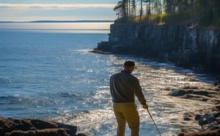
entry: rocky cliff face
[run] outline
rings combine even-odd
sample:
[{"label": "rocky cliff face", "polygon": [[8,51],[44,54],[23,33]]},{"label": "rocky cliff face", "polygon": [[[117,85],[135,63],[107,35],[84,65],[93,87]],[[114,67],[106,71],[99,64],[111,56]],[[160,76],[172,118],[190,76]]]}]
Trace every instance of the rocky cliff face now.
[{"label": "rocky cliff face", "polygon": [[176,64],[176,65],[195,69],[201,71],[207,71],[212,73],[216,73],[220,74],[220,31],[203,28],[196,28],[184,26],[176,25],[163,25],[159,26],[138,24],[124,24],[116,23],[111,26],[109,41],[107,42],[101,42],[96,49],[97,50],[105,51],[113,53],[127,54],[141,56],[148,58],[152,58],[161,61],[171,62]]}]

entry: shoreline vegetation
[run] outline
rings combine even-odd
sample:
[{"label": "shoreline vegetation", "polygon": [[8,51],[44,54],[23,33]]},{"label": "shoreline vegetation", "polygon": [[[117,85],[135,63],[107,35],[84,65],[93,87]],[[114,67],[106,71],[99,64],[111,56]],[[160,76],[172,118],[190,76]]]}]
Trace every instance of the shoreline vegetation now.
[{"label": "shoreline vegetation", "polygon": [[116,21],[124,23],[124,24],[129,23],[135,23],[159,25],[167,24],[180,25],[196,26],[203,27],[218,29],[220,28],[220,16],[219,18],[220,10],[220,1],[218,0],[208,0],[210,1],[202,0],[138,0],[120,0],[113,10],[117,12],[118,18]]}]

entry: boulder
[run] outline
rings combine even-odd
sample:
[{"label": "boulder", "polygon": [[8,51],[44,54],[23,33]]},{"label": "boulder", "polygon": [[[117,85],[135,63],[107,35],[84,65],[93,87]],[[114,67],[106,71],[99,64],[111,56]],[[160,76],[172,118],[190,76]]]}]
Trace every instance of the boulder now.
[{"label": "boulder", "polygon": [[0,136],[86,136],[83,134],[77,134],[77,128],[78,127],[65,124],[49,121],[42,120],[36,119],[14,119],[8,118],[8,119],[1,117],[0,118]]}]

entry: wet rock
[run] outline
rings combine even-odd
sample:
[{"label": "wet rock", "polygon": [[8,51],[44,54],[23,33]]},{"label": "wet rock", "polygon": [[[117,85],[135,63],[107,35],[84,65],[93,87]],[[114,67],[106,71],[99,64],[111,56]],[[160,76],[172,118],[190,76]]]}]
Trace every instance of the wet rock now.
[{"label": "wet rock", "polygon": [[52,128],[57,128],[58,126],[59,125],[54,122],[48,122],[46,121],[33,119],[33,120],[30,121],[31,126],[32,125],[37,129]]},{"label": "wet rock", "polygon": [[193,120],[195,115],[193,114],[195,113],[190,112],[189,113],[185,113],[184,116],[183,120],[184,119],[186,121],[188,121]]},{"label": "wet rock", "polygon": [[202,129],[211,130],[220,129],[220,120],[219,122],[220,117],[220,113],[219,111],[215,111],[208,114],[206,114],[202,116],[201,117],[198,122],[199,124],[202,128]]},{"label": "wet rock", "polygon": [[86,136],[82,134],[77,134],[77,127],[60,123],[35,119],[10,119],[12,118],[7,119],[2,117],[0,117],[0,136]]},{"label": "wet rock", "polygon": [[[210,96],[210,93],[208,91],[200,90],[201,91],[197,90],[190,90],[184,89],[186,90],[181,90],[175,91],[170,93],[169,95],[174,96],[182,96],[187,95],[187,97],[193,96],[192,97],[194,96],[193,95],[197,95],[197,96],[201,95],[202,96]],[[192,95],[189,94],[194,94]]]},{"label": "wet rock", "polygon": [[98,43],[98,44],[97,48],[93,49],[96,51],[102,51],[107,52],[111,51],[111,46],[109,42],[102,42]]},{"label": "wet rock", "polygon": [[88,52],[99,54],[105,54],[106,55],[111,53],[99,50],[92,50]]},{"label": "wet rock", "polygon": [[209,96],[209,93],[206,91],[192,91],[191,93],[199,95],[208,96]]},{"label": "wet rock", "polygon": [[[184,120],[190,123],[197,121],[198,123],[201,127],[201,129],[195,130],[194,129],[189,127],[190,128],[185,128],[181,130],[182,131],[178,133],[178,136],[220,136],[220,106],[218,105],[216,105],[216,106],[205,109],[198,110],[196,114],[191,112],[185,113],[183,119]],[[194,117],[194,121],[193,119]],[[199,113],[201,114],[198,114]]]},{"label": "wet rock", "polygon": [[67,134],[65,130],[60,128],[61,129],[51,129],[35,130],[27,131],[15,130],[9,133],[6,133],[5,136],[69,136],[71,135]]},{"label": "wet rock", "polygon": [[177,135],[180,136],[220,136],[220,130],[213,130],[215,131],[210,131],[200,132],[196,132],[186,133],[182,132]]},{"label": "wet rock", "polygon": [[[200,88],[197,86],[186,86],[182,88],[185,89],[195,89],[193,90],[198,89]],[[191,78],[189,81],[192,80]]]},{"label": "wet rock", "polygon": [[199,121],[199,125],[202,126],[203,126],[212,122],[215,120],[215,116],[212,114],[206,114],[200,118]]},{"label": "wet rock", "polygon": [[182,96],[188,93],[186,92],[188,91],[182,90],[178,90],[180,91],[175,91],[170,93],[169,95],[172,96]]},{"label": "wet rock", "polygon": [[[197,136],[197,134],[202,136],[206,134],[210,134],[210,136],[215,135],[218,131],[220,128],[220,95],[219,93],[215,91],[215,87],[214,85],[206,86],[199,86],[198,87],[192,86],[186,86],[178,90],[174,90],[170,89],[168,90],[173,91],[168,95],[186,99],[190,99],[199,101],[203,101],[211,103],[215,106],[213,107],[207,107],[207,109],[201,109],[194,112],[196,113],[185,113],[183,117],[183,121],[181,122],[185,123],[192,124],[197,122],[201,127],[201,129],[194,130],[192,129],[196,129],[194,127],[190,128],[187,128],[183,130],[182,131],[179,135],[188,136],[195,135]],[[215,130],[216,131],[211,131],[211,130]]]},{"label": "wet rock", "polygon": [[210,100],[210,99],[205,96],[198,95],[192,94],[187,94],[182,98],[192,99],[200,101],[205,101],[206,102]]},{"label": "wet rock", "polygon": [[188,121],[193,120],[189,117],[184,117],[185,122],[186,121]]},{"label": "wet rock", "polygon": [[198,121],[201,117],[203,115],[197,115],[199,114],[195,115],[195,120]]}]

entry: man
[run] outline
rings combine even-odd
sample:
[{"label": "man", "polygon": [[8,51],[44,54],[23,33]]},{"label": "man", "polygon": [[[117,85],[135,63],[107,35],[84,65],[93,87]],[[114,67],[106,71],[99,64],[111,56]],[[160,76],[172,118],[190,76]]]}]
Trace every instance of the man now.
[{"label": "man", "polygon": [[144,109],[147,109],[148,107],[140,85],[139,81],[135,76],[131,75],[131,74],[135,68],[135,64],[134,61],[129,60],[124,62],[123,69],[120,73],[115,74],[110,77],[110,90],[112,98],[113,104],[113,108],[116,118],[118,125],[117,132],[117,136],[123,136],[125,135],[125,131],[126,123],[127,122],[129,127],[131,131],[131,136],[139,136],[139,129],[140,121],[139,116],[135,102],[135,96],[136,96]]}]

